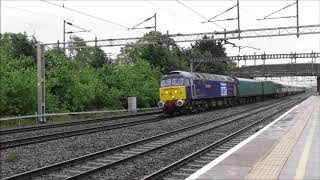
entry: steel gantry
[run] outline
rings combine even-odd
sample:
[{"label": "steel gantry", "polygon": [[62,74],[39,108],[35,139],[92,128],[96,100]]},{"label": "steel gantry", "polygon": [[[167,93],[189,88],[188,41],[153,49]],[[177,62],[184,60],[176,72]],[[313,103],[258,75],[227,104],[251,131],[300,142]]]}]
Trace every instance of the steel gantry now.
[{"label": "steel gantry", "polygon": [[195,63],[211,63],[215,61],[238,61],[245,60],[243,61],[250,60],[258,60],[277,59],[288,59],[307,58],[316,58],[320,57],[320,53],[312,52],[310,53],[299,53],[281,54],[261,54],[245,55],[241,55],[222,57],[215,57],[207,59],[192,59],[192,62]]},{"label": "steel gantry", "polygon": [[190,71],[192,72],[194,69],[194,65],[197,64],[208,64],[220,61],[238,61],[238,65],[240,61],[245,61],[249,60],[254,61],[254,65],[256,65],[256,61],[258,60],[262,60],[263,62],[263,64],[265,64],[265,60],[270,59],[291,59],[291,62],[296,62],[296,59],[300,58],[310,58],[313,60],[310,62],[316,62],[316,58],[318,58],[320,57],[320,53],[312,52],[310,53],[300,53],[280,54],[261,54],[245,55],[241,55],[222,57],[216,57],[205,59],[191,59],[190,62]]},{"label": "steel gantry", "polygon": [[[301,35],[316,34],[320,34],[320,24],[316,24],[312,25],[306,25],[297,27],[297,26],[280,27],[268,28],[252,29],[240,30],[240,34],[238,30],[230,30],[207,32],[196,33],[184,34],[169,34],[165,36],[171,38],[177,43],[188,42],[202,41],[223,40],[251,38],[275,37],[278,36],[292,36]],[[133,43],[149,44],[153,44],[158,43],[149,37],[130,37],[128,38],[124,38],[104,39],[84,41],[88,46],[108,47],[115,46],[124,46]],[[43,45],[49,46],[56,45],[56,43],[49,43]],[[85,47],[69,47],[69,49],[83,48]],[[203,39],[204,36],[211,37],[207,39]],[[72,42],[66,42],[67,46]],[[299,32],[297,34],[297,28],[299,28]],[[167,41],[163,39],[164,43]]]}]

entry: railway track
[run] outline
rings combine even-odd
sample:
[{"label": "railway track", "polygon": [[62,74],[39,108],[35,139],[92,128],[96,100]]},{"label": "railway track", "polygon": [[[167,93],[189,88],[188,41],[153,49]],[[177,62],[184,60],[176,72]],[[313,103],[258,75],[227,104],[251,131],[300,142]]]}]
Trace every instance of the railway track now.
[{"label": "railway track", "polygon": [[[118,129],[127,127],[150,123],[166,119],[166,117],[160,116],[158,117],[154,117],[140,120],[122,123],[115,123],[115,124],[92,127],[64,132],[52,133],[51,134],[41,135],[29,137],[10,140],[0,142],[0,150],[8,149],[11,148],[24,146],[26,145],[39,143],[58,139],[71,137],[76,136],[93,133],[101,131]],[[148,114],[144,114],[144,116],[148,115],[152,115],[155,113],[146,113]],[[236,115],[239,113],[235,113],[228,116],[224,116],[227,117]],[[267,106],[265,105],[261,105],[263,106],[258,106],[260,107]],[[251,109],[256,109],[257,107],[253,108]],[[71,125],[68,122],[67,125]],[[290,99],[294,99],[296,98],[292,98]],[[271,103],[269,104],[273,104],[275,103]]]},{"label": "railway track", "polygon": [[263,123],[269,119],[273,116],[293,106],[294,105],[299,103],[306,99],[306,97],[292,104],[278,110],[269,115],[258,120],[240,129],[235,132],[231,133],[223,138],[218,140],[207,146],[173,163],[168,166],[161,169],[160,170],[142,178],[142,180],[149,180],[162,179],[167,180],[180,179],[184,179],[188,177],[192,174],[224,153],[244,140],[255,132],[256,132],[256,127]]},{"label": "railway track", "polygon": [[[231,117],[236,115],[234,114],[214,119],[210,121],[200,123],[192,125],[172,131],[133,142],[105,150],[93,153],[83,156],[41,168],[33,170],[12,176],[4,179],[28,179],[32,177],[40,177],[46,179],[56,178],[69,179],[77,179],[85,177],[100,170],[110,168],[127,161],[171,145],[205,133],[223,127],[232,123],[237,123],[241,120],[257,114],[277,105],[282,105],[288,103],[290,103],[280,110],[272,114],[273,115],[280,112],[296,103],[302,101],[300,100],[291,99],[283,102],[274,103],[270,105],[251,109],[241,113],[237,113],[237,117]],[[225,121],[228,118],[232,119]],[[270,115],[264,119],[272,116]],[[289,102],[294,101],[293,103]]]},{"label": "railway track", "polygon": [[155,122],[167,118],[162,116],[158,116],[156,117],[155,117],[139,120],[129,122],[121,123],[115,123],[115,124],[92,127],[81,129],[64,132],[53,133],[44,135],[41,135],[24,138],[14,139],[15,140],[1,141],[0,144],[0,150],[28,145],[31,144],[39,143],[58,139],[76,136],[93,133],[101,131],[118,129],[147,123]]},{"label": "railway track", "polygon": [[153,111],[145,113],[138,113],[129,115],[121,116],[106,117],[90,119],[79,120],[61,123],[50,124],[44,125],[40,125],[29,127],[20,128],[16,128],[6,129],[0,130],[0,135],[4,135],[16,133],[20,133],[38,130],[42,130],[47,129],[62,127],[71,126],[75,125],[88,124],[106,121],[116,120],[121,119],[137,117],[149,115],[161,114],[162,112],[162,110],[155,110],[157,111]]}]

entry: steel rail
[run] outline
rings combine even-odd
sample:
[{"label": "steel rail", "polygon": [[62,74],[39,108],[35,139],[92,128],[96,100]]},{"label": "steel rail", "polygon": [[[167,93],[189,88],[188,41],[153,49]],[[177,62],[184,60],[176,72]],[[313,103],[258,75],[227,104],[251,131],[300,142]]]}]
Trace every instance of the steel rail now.
[{"label": "steel rail", "polygon": [[86,128],[77,130],[73,130],[64,132],[61,132],[43,135],[24,138],[15,139],[7,141],[1,141],[0,144],[0,150],[28,145],[31,144],[39,143],[43,142],[48,141],[64,138],[76,136],[93,133],[106,130],[111,130],[123,128],[133,126],[149,123],[162,120],[167,118],[168,117],[157,116],[159,117],[145,119],[129,122],[110,124],[112,125],[106,125],[95,127]]},{"label": "steel rail", "polygon": [[[110,168],[119,164],[140,156],[141,156],[147,153],[151,153],[152,152],[168,146],[172,144],[180,142],[192,137],[196,136],[220,127],[230,124],[230,123],[239,121],[239,120],[244,118],[258,113],[267,109],[269,108],[263,108],[265,109],[261,110],[255,112],[251,114],[246,115],[239,118],[234,119],[217,125],[214,125],[213,127],[202,130],[199,131],[194,133],[186,132],[186,136],[180,135],[180,137],[176,138],[168,137],[169,141],[165,141],[163,140],[159,142],[158,147],[151,147],[151,149],[149,149],[148,145],[146,149],[145,146],[129,149],[134,152],[136,152],[134,154],[130,154],[130,156],[128,157],[123,158],[119,160],[113,161],[112,160],[104,165],[92,169],[66,178],[68,180],[75,180],[81,178],[83,178],[98,171],[103,169]],[[138,152],[135,151],[135,149],[138,149]],[[144,149],[141,152],[140,149]],[[170,140],[174,140],[172,141],[170,143]],[[123,152],[127,152],[129,151],[125,151]],[[283,103],[278,103],[281,104]]]},{"label": "steel rail", "polygon": [[[135,121],[130,122],[120,123],[108,125],[87,128],[76,130],[75,130],[64,132],[53,133],[45,135],[35,136],[24,138],[15,139],[11,140],[5,141],[0,142],[0,150],[23,146],[31,144],[39,143],[43,142],[48,141],[64,138],[82,135],[85,134],[93,133],[105,130],[109,130],[122,128],[139,125],[153,122],[165,119],[165,117],[155,117],[157,118],[153,118]],[[263,107],[267,105],[261,105],[263,106],[259,106],[259,107]],[[256,107],[252,109],[256,109],[258,107]],[[236,115],[237,113],[233,114],[231,115]]]},{"label": "steel rail", "polygon": [[163,112],[161,111],[151,111],[153,112],[142,113],[130,114],[132,115],[116,116],[109,117],[93,118],[89,119],[77,120],[61,123],[57,123],[44,125],[33,126],[29,127],[17,128],[13,128],[0,130],[0,135],[3,135],[17,133],[26,132],[30,131],[47,129],[60,127],[64,127],[68,126],[84,124],[95,123],[104,121],[108,121],[121,119],[128,118],[144,116],[148,115],[159,114]]},{"label": "steel rail", "polygon": [[[186,131],[191,130],[195,128],[202,127],[210,123],[230,117],[236,114],[239,115],[239,113],[237,113],[223,117],[217,118],[207,122],[200,123],[168,132],[158,135],[147,138],[122,145],[112,148],[93,153],[69,160],[61,162],[41,168],[40,168],[22,173],[5,178],[3,179],[23,179],[30,178],[37,175],[54,171],[63,168],[81,164],[81,163],[92,160],[101,158],[103,156],[110,155],[110,153],[118,153],[118,160],[108,160],[109,163],[103,165],[99,167],[92,167],[89,170],[68,178],[72,179],[82,177],[107,167],[113,166],[136,157],[140,155],[158,150],[158,149],[186,139],[208,131],[236,121],[253,115],[270,108],[268,104],[260,110],[247,114],[248,110],[242,113],[246,115],[232,120],[201,131],[194,134],[187,133]],[[134,154],[130,154],[128,150],[127,153],[132,156],[123,158],[123,154],[126,155],[124,150],[130,148],[131,146],[132,150],[137,150],[130,153],[134,152]],[[186,132],[186,136],[178,138],[169,137],[176,134],[181,132]],[[289,99],[284,102],[280,102],[271,104],[272,108],[276,104],[280,105],[286,103],[293,101],[295,99]],[[150,142],[154,141],[147,146],[137,148],[137,145]],[[171,142],[161,140],[161,138],[168,138]],[[122,158],[120,153],[119,155],[119,151],[122,151]],[[262,107],[250,109],[252,110],[261,108]],[[141,149],[147,150],[142,152]],[[154,142],[156,140],[160,140],[158,142]],[[89,166],[84,168],[90,168]]]},{"label": "steel rail", "polygon": [[[196,159],[218,147],[219,147],[225,143],[239,136],[243,133],[258,125],[267,120],[273,116],[305,100],[307,98],[303,98],[294,103],[284,107],[269,115],[260,119],[257,121],[221,139],[185,157],[153,173],[142,178],[141,180],[149,180],[160,179],[166,175],[167,175],[173,171],[184,166],[188,163]],[[214,157],[212,160],[215,159]]]}]

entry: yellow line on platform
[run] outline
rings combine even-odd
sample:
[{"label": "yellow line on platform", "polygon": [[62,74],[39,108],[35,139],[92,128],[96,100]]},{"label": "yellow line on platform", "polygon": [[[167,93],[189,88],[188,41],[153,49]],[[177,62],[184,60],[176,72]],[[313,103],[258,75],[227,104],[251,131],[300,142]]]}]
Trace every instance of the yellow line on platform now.
[{"label": "yellow line on platform", "polygon": [[313,113],[312,122],[312,126],[310,130],[306,139],[306,142],[304,147],[303,152],[300,158],[298,166],[296,170],[295,180],[300,180],[304,178],[305,172],[306,167],[308,159],[309,159],[309,155],[311,147],[314,134],[316,126],[317,120],[319,113],[317,109],[316,110],[314,109]]},{"label": "yellow line on platform", "polygon": [[245,178],[246,179],[255,180],[259,179],[263,180],[268,179],[277,179],[280,173],[292,151],[301,134],[309,119],[312,118],[313,106],[308,105],[303,111],[301,110],[294,119],[297,121],[294,124],[286,134],[282,136],[278,143],[274,146],[272,150],[270,151],[257,162],[252,168]]}]

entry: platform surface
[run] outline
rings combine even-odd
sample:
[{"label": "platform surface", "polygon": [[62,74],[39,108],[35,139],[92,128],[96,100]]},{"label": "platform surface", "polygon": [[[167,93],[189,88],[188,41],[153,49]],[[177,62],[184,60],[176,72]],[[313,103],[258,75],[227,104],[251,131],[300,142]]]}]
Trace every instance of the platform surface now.
[{"label": "platform surface", "polygon": [[292,109],[258,132],[224,154],[187,178],[188,180],[193,179],[279,179],[283,180],[294,179],[320,179],[320,96],[312,96],[298,106]]}]

